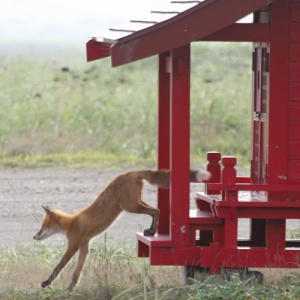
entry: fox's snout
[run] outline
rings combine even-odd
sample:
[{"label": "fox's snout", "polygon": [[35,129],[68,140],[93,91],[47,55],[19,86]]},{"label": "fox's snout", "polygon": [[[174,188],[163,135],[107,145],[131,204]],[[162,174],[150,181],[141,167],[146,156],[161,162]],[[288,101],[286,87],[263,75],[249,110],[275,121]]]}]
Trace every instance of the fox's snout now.
[{"label": "fox's snout", "polygon": [[38,235],[39,234],[37,234],[33,236],[34,241],[35,240],[39,240],[40,239]]},{"label": "fox's snout", "polygon": [[33,239],[36,240],[43,240],[52,235],[55,233],[53,230],[48,230],[46,231],[40,231],[33,236]]},{"label": "fox's snout", "polygon": [[34,240],[42,240],[43,239],[42,234],[42,230],[39,230],[33,237]]},{"label": "fox's snout", "polygon": [[47,228],[44,228],[44,225],[33,237],[34,240],[43,240],[57,233],[65,234],[67,233],[63,230],[62,230],[58,225]]}]

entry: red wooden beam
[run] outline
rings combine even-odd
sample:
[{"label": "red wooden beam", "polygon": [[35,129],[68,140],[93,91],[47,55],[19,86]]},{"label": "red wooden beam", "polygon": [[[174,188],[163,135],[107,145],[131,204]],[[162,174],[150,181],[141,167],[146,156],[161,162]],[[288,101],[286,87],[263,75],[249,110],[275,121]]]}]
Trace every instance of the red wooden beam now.
[{"label": "red wooden beam", "polygon": [[[253,219],[267,219],[267,224],[269,231],[272,227],[273,232],[267,232],[268,237],[273,241],[276,246],[277,242],[283,243],[281,247],[284,248],[285,240],[285,232],[284,232],[286,228],[285,223],[286,219],[298,219],[300,212],[300,207],[276,207],[242,206],[238,206],[235,208],[228,206],[218,206],[218,204],[215,208],[217,218],[225,218],[224,223],[228,222],[228,220],[238,219],[242,218]],[[229,246],[225,235],[224,240],[225,247]],[[258,235],[260,232],[258,230]],[[230,237],[230,235],[227,236]]]},{"label": "red wooden beam", "polygon": [[245,42],[269,42],[270,38],[270,25],[266,23],[251,23],[247,24],[239,23],[235,23],[231,25],[199,40],[202,41],[212,41]]},{"label": "red wooden beam", "polygon": [[300,186],[298,185],[287,185],[283,184],[279,185],[275,184],[232,184],[212,183],[208,183],[209,190],[212,191],[226,190],[233,191],[265,191],[280,192],[278,191],[285,192],[300,192]]},{"label": "red wooden beam", "polygon": [[138,60],[188,44],[193,41],[199,40],[220,30],[232,24],[243,17],[251,13],[256,11],[270,2],[269,0],[207,0],[199,4],[172,18],[160,23],[122,38],[111,48],[112,58],[112,65],[117,66]]},{"label": "red wooden beam", "polygon": [[106,57],[110,56],[110,48],[112,44],[104,42],[98,42],[94,40],[89,40],[86,45],[87,55],[87,60],[88,62],[100,59]]},{"label": "red wooden beam", "polygon": [[[214,41],[219,42],[223,41],[232,42],[269,42],[270,38],[270,25],[266,23],[253,23],[245,24],[239,23],[235,23],[217,32],[203,38],[198,41]],[[99,59],[110,56],[110,47],[113,45],[109,43],[99,42],[94,40],[90,40],[87,44],[87,61],[91,61]]]},{"label": "red wooden beam", "polygon": [[299,248],[291,249],[277,249],[279,248],[267,249],[265,247],[257,248],[238,248],[233,249],[221,247],[216,243],[214,243],[209,247],[190,247],[156,248],[152,248],[150,252],[150,261],[151,265],[172,265],[201,266],[216,270],[218,273],[218,269],[222,267],[233,268],[259,268],[257,267],[263,268],[267,267],[272,268],[299,268]]}]

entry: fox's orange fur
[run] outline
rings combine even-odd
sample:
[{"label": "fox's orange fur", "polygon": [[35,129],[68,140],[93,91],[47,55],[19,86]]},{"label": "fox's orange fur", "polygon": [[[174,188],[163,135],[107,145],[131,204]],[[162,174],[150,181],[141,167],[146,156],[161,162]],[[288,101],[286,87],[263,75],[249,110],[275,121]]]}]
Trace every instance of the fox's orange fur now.
[{"label": "fox's orange fur", "polygon": [[[89,244],[92,238],[104,231],[109,227],[123,210],[133,213],[146,214],[152,216],[152,223],[149,229],[144,230],[144,235],[154,235],[156,231],[158,222],[159,210],[148,205],[141,198],[143,183],[143,178],[151,184],[164,188],[168,188],[170,180],[170,172],[166,170],[150,171],[152,170],[143,170],[141,171],[134,171],[123,174],[117,177],[111,182],[91,205],[74,214],[69,214],[56,210],[52,210],[47,207],[42,207],[45,213],[41,229],[35,234],[34,239],[38,240],[42,240],[56,233],[62,233],[66,235],[68,242],[67,248],[62,258],[48,279],[41,283],[42,287],[49,286],[77,251],[79,252],[77,265],[68,289],[72,290],[77,283],[89,250]],[[200,182],[209,178],[209,173],[205,171],[190,170],[190,182]]]}]

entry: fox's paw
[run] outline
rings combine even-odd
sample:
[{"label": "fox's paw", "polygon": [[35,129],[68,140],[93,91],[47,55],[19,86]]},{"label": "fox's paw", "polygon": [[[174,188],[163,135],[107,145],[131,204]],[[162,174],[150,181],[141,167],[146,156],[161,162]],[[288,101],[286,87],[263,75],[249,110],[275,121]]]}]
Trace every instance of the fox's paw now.
[{"label": "fox's paw", "polygon": [[66,290],[68,292],[72,292],[74,288],[71,284]]},{"label": "fox's paw", "polygon": [[155,233],[156,232],[150,229],[146,229],[145,231],[144,229],[144,236],[154,236]]},{"label": "fox's paw", "polygon": [[41,287],[44,288],[50,285],[52,283],[48,280],[45,281],[44,281],[41,283]]}]

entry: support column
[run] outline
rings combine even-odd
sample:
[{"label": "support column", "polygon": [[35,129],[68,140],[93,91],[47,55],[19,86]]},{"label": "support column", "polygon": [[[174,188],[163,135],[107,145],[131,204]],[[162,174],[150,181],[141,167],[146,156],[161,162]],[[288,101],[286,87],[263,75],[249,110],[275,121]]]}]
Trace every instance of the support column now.
[{"label": "support column", "polygon": [[171,179],[170,198],[170,209],[171,215],[170,224],[172,241],[174,246],[183,246],[189,244],[189,180],[190,158],[190,44],[171,50],[171,93],[170,97],[171,101],[170,114],[171,125],[170,154]]},{"label": "support column", "polygon": [[[159,54],[158,88],[158,158],[158,169],[170,169],[170,71],[169,67],[170,59],[170,52],[167,52]],[[158,228],[158,234],[169,234],[170,212],[170,194],[168,189],[163,189],[159,188],[157,198],[158,208],[160,211],[159,223]]]},{"label": "support column", "polygon": [[[289,66],[288,62],[289,54],[289,5],[288,1],[282,0],[278,0],[271,3],[270,16],[271,21],[270,26],[270,89],[269,112],[269,147],[268,172],[268,184],[286,184],[287,180],[287,162],[288,122],[288,94],[289,90],[288,83],[288,76]],[[279,193],[273,193],[269,198],[281,200],[282,195]]]},{"label": "support column", "polygon": [[[271,22],[270,25],[270,92],[269,115],[269,153],[268,176],[268,184],[283,185],[287,183],[287,162],[288,122],[288,95],[289,91],[288,82],[289,58],[289,37],[290,33],[289,24],[289,1],[281,0],[271,2],[270,17]],[[279,220],[266,220],[266,246],[269,248],[285,248],[285,220],[277,219]],[[286,197],[286,193],[282,192],[268,192],[268,201],[285,201]]]}]

